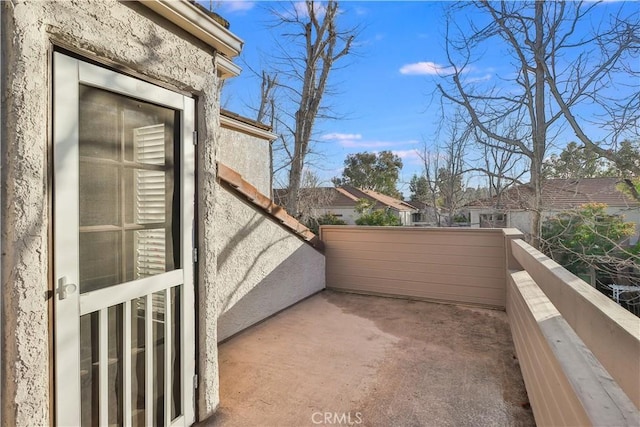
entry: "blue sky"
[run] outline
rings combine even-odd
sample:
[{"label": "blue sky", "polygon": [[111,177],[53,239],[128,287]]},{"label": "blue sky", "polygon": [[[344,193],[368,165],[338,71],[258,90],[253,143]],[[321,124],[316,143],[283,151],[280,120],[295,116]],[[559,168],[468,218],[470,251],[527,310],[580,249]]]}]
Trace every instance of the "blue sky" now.
[{"label": "blue sky", "polygon": [[[344,1],[339,4],[343,12],[340,18],[341,24],[347,27],[359,26],[360,30],[355,47],[355,55],[342,59],[331,80],[339,93],[329,99],[334,111],[342,119],[319,122],[315,134],[315,148],[321,154],[311,160],[318,173],[328,184],[331,177],[340,175],[346,154],[364,151],[392,150],[402,157],[404,163],[399,188],[408,196],[408,182],[413,174],[421,172],[422,166],[416,151],[421,149],[424,143],[431,144],[438,138],[439,118],[438,99],[432,97],[438,72],[446,61],[443,38],[443,10],[446,3],[433,1]],[[223,91],[223,107],[251,118],[256,115],[252,110],[259,102],[260,80],[248,68],[259,71],[266,66],[274,48],[273,33],[268,27],[272,19],[268,10],[275,2],[261,1],[213,1],[214,9],[230,22],[230,30],[243,39],[245,43],[241,57],[234,61],[244,69],[241,76],[228,80]],[[482,58],[466,76],[481,81],[495,81],[504,60],[501,51],[486,51]],[[558,140],[569,142],[571,135]],[[204,6],[209,6],[209,1],[203,1]],[[604,4],[602,11],[611,6]]]}]

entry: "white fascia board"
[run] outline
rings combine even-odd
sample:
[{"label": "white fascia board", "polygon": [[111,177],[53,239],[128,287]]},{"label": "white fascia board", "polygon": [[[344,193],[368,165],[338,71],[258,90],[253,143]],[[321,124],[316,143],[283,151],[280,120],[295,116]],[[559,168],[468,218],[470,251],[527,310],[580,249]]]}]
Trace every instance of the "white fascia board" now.
[{"label": "white fascia board", "polygon": [[223,79],[239,76],[242,70],[238,65],[234,63],[228,58],[224,56],[220,55],[216,55],[215,60],[216,68],[218,71],[219,76]]},{"label": "white fascia board", "polygon": [[245,42],[206,14],[198,8],[186,0],[137,0],[143,5],[162,16],[215,49],[230,59],[239,55]]},{"label": "white fascia board", "polygon": [[220,125],[223,127],[234,130],[253,136],[267,140],[270,142],[274,141],[278,136],[273,133],[252,125],[245,123],[241,121],[224,115],[220,115]]}]

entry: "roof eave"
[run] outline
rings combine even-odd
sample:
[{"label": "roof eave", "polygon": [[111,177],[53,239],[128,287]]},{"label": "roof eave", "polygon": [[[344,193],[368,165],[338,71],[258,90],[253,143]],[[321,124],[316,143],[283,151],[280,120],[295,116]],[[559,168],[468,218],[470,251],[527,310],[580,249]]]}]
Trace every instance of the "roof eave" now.
[{"label": "roof eave", "polygon": [[244,122],[235,118],[220,114],[220,122],[221,126],[234,130],[272,142],[277,139],[278,135],[250,124]]},{"label": "roof eave", "polygon": [[216,64],[223,78],[240,75],[240,67],[232,63],[231,59],[239,55],[245,42],[192,4],[186,1],[164,0],[137,0],[143,5],[160,15],[213,48],[223,56],[216,59]]}]

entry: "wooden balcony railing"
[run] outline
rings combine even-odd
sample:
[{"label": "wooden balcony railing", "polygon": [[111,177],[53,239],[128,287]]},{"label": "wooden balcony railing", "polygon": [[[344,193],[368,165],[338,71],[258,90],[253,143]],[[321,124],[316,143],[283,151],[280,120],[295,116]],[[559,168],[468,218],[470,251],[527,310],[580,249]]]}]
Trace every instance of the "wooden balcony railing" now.
[{"label": "wooden balcony railing", "polygon": [[322,226],[321,237],[325,246],[327,288],[355,292],[422,299],[449,303],[477,305],[507,310],[517,355],[536,421],[540,425],[640,425],[640,319],[627,311],[522,240],[522,234],[516,229],[472,229]]}]

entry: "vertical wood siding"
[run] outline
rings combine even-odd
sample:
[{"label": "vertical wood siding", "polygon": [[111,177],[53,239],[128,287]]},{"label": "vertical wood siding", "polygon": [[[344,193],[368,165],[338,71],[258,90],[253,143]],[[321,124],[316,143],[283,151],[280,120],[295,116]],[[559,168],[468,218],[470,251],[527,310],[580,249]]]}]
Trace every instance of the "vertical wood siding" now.
[{"label": "vertical wood siding", "polygon": [[326,267],[326,287],[358,292],[410,297],[433,300],[504,308],[505,304],[506,283],[505,242],[502,230],[480,229],[438,228],[322,226],[321,237],[325,245]]},{"label": "vertical wood siding", "polygon": [[511,244],[512,253],[518,262],[529,274],[575,332],[634,403],[640,409],[640,319],[627,311],[586,283],[550,259],[521,240],[513,240]]},{"label": "vertical wood siding", "polygon": [[635,426],[640,424],[640,416],[633,403],[584,344],[526,271],[519,271],[511,274],[508,280],[507,299],[507,311],[518,358],[537,425],[544,426],[588,426]]}]

